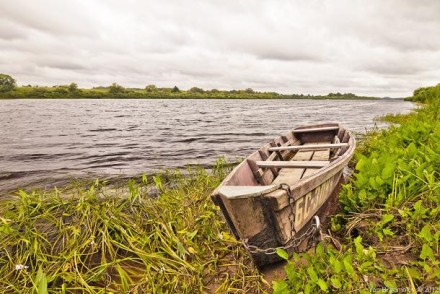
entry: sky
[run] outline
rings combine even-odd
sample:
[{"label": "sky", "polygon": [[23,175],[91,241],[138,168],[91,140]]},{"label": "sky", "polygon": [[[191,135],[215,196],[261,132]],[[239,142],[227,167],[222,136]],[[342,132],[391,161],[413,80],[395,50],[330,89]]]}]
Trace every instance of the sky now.
[{"label": "sky", "polygon": [[205,89],[220,89],[225,90],[250,88],[260,91],[273,91],[289,94],[324,94],[336,92],[386,97],[406,97],[417,87],[434,85],[440,82],[440,1],[436,0],[301,0],[197,0],[125,1],[105,0],[37,0],[0,0],[0,72],[13,76],[19,85],[58,85],[76,82],[80,87],[107,86],[114,82],[124,86],[142,88],[153,83],[160,87],[178,86],[181,90],[196,86]]}]

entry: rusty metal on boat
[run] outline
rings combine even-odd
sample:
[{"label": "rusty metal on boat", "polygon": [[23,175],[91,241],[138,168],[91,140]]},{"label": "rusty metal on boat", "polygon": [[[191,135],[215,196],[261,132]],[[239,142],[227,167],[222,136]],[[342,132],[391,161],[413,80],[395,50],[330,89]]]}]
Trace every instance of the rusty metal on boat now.
[{"label": "rusty metal on boat", "polygon": [[330,196],[339,182],[344,169],[348,164],[354,152],[355,146],[355,140],[353,135],[338,123],[329,123],[297,127],[288,133],[275,139],[250,155],[232,171],[212,194],[212,199],[220,208],[235,237],[242,242],[251,255],[258,267],[281,260],[276,253],[276,248],[284,248],[290,255],[294,252],[303,250],[314,236],[319,226],[319,211]]}]

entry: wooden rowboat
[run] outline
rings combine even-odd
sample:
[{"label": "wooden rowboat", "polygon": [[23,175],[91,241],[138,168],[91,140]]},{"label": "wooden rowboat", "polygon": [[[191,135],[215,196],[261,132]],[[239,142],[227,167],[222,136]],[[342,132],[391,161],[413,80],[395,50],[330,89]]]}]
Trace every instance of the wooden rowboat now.
[{"label": "wooden rowboat", "polygon": [[353,154],[355,147],[355,140],[351,133],[336,123],[302,126],[294,129],[287,134],[275,139],[250,155],[230,173],[212,194],[212,199],[220,208],[235,237],[243,242],[258,267],[280,260],[276,252],[276,248],[283,248],[290,254],[304,249],[319,225],[319,219],[317,215],[320,209],[330,196],[340,180],[343,170],[347,165]]}]

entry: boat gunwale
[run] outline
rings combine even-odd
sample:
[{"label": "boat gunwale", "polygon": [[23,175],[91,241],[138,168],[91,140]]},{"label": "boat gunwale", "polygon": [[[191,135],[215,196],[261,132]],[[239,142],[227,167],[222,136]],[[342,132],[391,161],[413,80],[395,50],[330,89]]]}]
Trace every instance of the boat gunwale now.
[{"label": "boat gunwale", "polygon": [[[300,126],[290,131],[292,133],[297,129],[303,130],[308,127],[316,127],[324,125],[336,125],[343,129],[347,132],[349,137],[348,144],[348,149],[341,155],[324,167],[321,168],[314,174],[301,179],[289,186],[294,196],[295,201],[316,188],[323,182],[332,177],[340,171],[347,165],[353,154],[356,146],[356,143],[352,133],[343,127],[338,123],[328,123],[326,124],[320,124]],[[237,185],[225,185],[240,169],[243,165],[248,164],[247,159],[267,148],[270,148],[270,143],[267,143],[249,155],[238,165],[233,169],[217,188],[213,191],[212,196],[213,199],[217,204],[216,197],[220,196],[219,189],[224,186],[239,186]],[[287,196],[287,191],[279,189],[264,195],[257,195],[264,197],[279,199]],[[306,189],[304,187],[309,186],[306,184],[312,182],[316,182]],[[285,205],[274,209],[278,210],[283,209]],[[269,186],[273,184],[263,185],[254,185],[257,186]],[[281,138],[284,135],[282,135],[275,138],[274,140]],[[251,198],[255,196],[249,196],[240,198]],[[253,186],[252,184],[247,186]],[[233,201],[233,198],[229,199]]]}]

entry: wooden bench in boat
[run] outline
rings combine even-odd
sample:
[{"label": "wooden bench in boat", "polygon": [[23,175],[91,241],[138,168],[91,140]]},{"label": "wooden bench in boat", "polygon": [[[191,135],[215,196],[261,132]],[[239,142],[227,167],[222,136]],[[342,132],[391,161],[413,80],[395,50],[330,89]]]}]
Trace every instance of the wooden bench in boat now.
[{"label": "wooden bench in boat", "polygon": [[[303,168],[283,168],[279,170],[279,174],[274,180],[271,184],[278,185],[284,183],[289,185],[293,184],[301,179],[314,174],[320,170],[317,168],[313,168],[305,167]],[[318,161],[329,163],[330,152],[330,148],[325,148],[327,149],[322,149],[313,151],[307,150],[299,150],[295,155],[290,162],[303,161]],[[304,146],[321,145],[322,146],[331,144],[324,143],[322,144],[317,144],[299,145]]]},{"label": "wooden bench in boat", "polygon": [[327,127],[315,128],[311,128],[297,129],[293,130],[293,133],[306,133],[328,131],[332,131],[339,130],[339,126],[335,126],[331,127]]},{"label": "wooden bench in boat", "polygon": [[260,167],[264,167],[267,168],[271,167],[280,168],[321,168],[329,164],[329,161],[255,161],[256,165]]},{"label": "wooden bench in boat", "polygon": [[271,151],[275,151],[294,150],[316,150],[329,149],[334,149],[348,146],[348,143],[339,143],[335,144],[318,144],[302,145],[290,146],[272,147],[267,150]]}]

